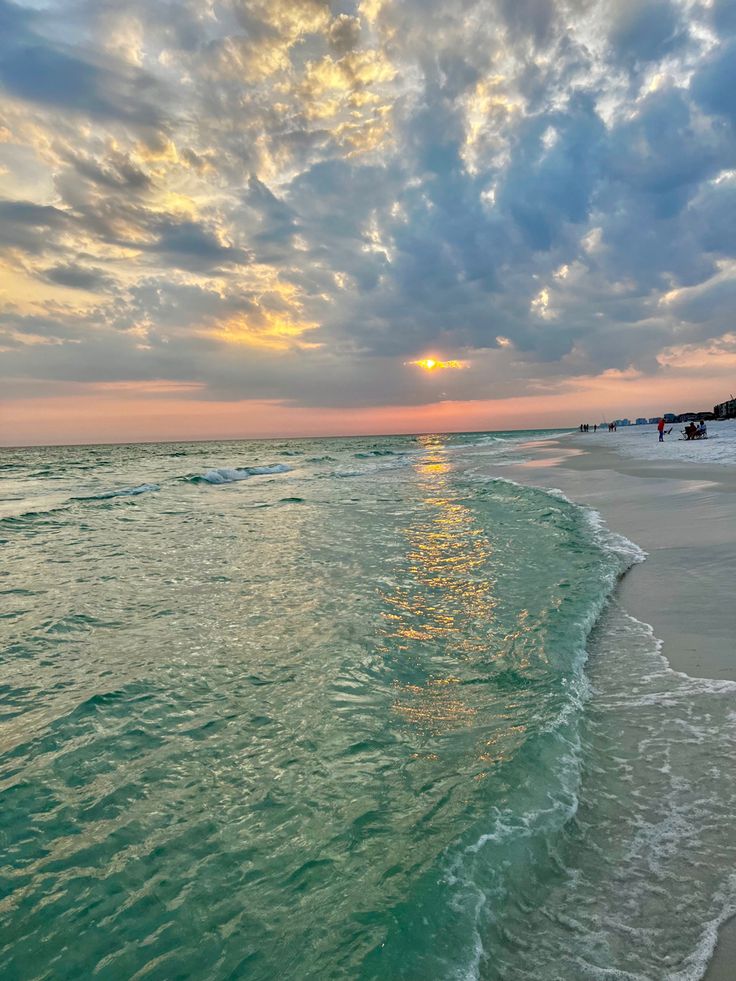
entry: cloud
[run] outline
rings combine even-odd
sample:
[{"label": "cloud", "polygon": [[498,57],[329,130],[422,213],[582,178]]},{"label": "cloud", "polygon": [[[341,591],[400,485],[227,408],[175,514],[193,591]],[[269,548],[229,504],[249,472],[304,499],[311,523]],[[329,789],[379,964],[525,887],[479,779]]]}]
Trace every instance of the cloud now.
[{"label": "cloud", "polygon": [[669,0],[620,0],[612,5],[613,15],[609,38],[615,59],[630,68],[659,61],[676,51],[685,43],[687,37],[682,8]]},{"label": "cloud", "polygon": [[39,205],[26,201],[14,201],[0,200],[0,218],[5,222],[33,228],[45,228],[58,227],[68,220],[68,216],[63,211],[53,206]]},{"label": "cloud", "polygon": [[691,89],[700,106],[707,112],[716,113],[730,120],[732,124],[736,124],[736,39],[716,51],[705,60],[693,79]]},{"label": "cloud", "polygon": [[30,257],[41,253],[47,248],[50,234],[54,234],[73,224],[73,218],[63,210],[51,205],[38,205],[32,202],[0,200],[0,250],[4,246],[19,250]]},{"label": "cloud", "polygon": [[357,46],[361,29],[360,19],[343,13],[334,18],[330,25],[328,35],[330,45],[337,54],[344,54]]},{"label": "cloud", "polygon": [[59,265],[46,270],[45,277],[49,282],[75,289],[91,291],[97,291],[103,288],[109,288],[113,281],[101,270],[97,268],[88,268],[72,265]]},{"label": "cloud", "polygon": [[126,62],[106,56],[95,50],[87,50],[81,45],[58,44],[46,39],[40,31],[41,15],[3,1],[0,7],[0,27],[5,27],[0,36],[0,82],[9,94],[23,100],[107,120],[115,120],[153,127],[161,126],[162,116],[157,103],[161,96],[160,82],[152,75]]},{"label": "cloud", "polygon": [[736,212],[736,173],[725,177],[719,181],[708,183],[691,204],[689,216],[693,226],[697,231],[698,241],[703,249],[717,257],[736,258],[736,223],[734,219]]},{"label": "cloud", "polygon": [[203,271],[229,264],[248,262],[248,255],[246,251],[222,243],[213,231],[199,222],[189,221],[174,222],[167,219],[159,224],[157,241],[150,246],[150,250],[160,253],[168,263],[183,269],[199,270]]},{"label": "cloud", "polygon": [[88,159],[70,154],[67,158],[78,175],[101,187],[116,190],[120,189],[131,191],[150,187],[151,179],[141,167],[137,166],[123,155],[110,156],[102,166],[93,158]]},{"label": "cloud", "polygon": [[[736,132],[734,2],[559,0],[366,0],[356,3],[231,0],[216,4],[133,0],[123,7],[80,0],[60,0],[42,12],[0,0],[0,138],[5,196],[0,202],[0,262],[7,277],[1,326],[6,377],[49,381],[162,382],[190,385],[196,399],[269,398],[306,406],[397,405],[444,399],[497,398],[558,387],[611,370],[658,374],[660,352],[674,343],[701,345],[726,331],[733,286]],[[468,365],[460,372],[420,372],[407,366],[427,359]]]},{"label": "cloud", "polygon": [[557,12],[553,0],[501,0],[500,10],[509,28],[517,37],[530,36],[538,46],[549,38],[552,26],[555,22]]}]

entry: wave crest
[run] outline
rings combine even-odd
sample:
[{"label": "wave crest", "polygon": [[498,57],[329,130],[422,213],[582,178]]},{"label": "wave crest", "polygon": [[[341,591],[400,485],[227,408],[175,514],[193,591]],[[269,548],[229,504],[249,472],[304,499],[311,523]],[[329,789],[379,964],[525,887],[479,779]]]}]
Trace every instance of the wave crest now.
[{"label": "wave crest", "polygon": [[389,449],[382,450],[377,448],[373,450],[364,452],[357,452],[353,454],[354,458],[359,459],[368,459],[376,457],[404,455]]},{"label": "wave crest", "polygon": [[205,483],[213,485],[218,485],[235,482],[247,479],[253,476],[284,473],[289,472],[292,468],[284,464],[278,464],[270,466],[255,466],[239,468],[217,468],[209,470],[204,474],[189,478],[193,483]]},{"label": "wave crest", "polygon": [[153,483],[144,483],[131,487],[116,489],[96,494],[78,496],[70,498],[70,500],[83,501],[105,500],[117,497],[126,496],[136,496],[146,493],[160,490],[160,485]]}]

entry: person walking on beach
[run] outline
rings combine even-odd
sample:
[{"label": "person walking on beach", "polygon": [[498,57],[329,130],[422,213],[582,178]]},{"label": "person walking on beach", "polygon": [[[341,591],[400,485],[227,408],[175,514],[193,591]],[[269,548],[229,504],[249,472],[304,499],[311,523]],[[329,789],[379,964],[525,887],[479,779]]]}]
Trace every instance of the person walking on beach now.
[{"label": "person walking on beach", "polygon": [[659,435],[659,442],[664,442],[664,431],[665,421],[663,417],[660,417],[657,426],[658,431]]}]

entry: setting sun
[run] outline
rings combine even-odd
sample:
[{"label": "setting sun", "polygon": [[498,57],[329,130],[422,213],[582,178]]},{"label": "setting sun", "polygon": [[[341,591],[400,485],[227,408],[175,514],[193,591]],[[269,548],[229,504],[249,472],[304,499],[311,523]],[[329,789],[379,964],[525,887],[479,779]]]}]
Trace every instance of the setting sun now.
[{"label": "setting sun", "polygon": [[439,369],[461,369],[466,367],[466,363],[458,360],[439,361],[432,358],[423,359],[407,362],[407,365],[419,367],[427,371],[431,371]]}]

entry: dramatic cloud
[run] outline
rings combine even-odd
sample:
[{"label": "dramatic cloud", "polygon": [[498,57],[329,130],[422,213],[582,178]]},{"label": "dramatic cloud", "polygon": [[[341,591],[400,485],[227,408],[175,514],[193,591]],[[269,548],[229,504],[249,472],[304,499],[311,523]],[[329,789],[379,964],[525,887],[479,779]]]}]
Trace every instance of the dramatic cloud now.
[{"label": "dramatic cloud", "polygon": [[720,351],[732,331],[736,280],[736,2],[729,0],[188,0],[56,0],[45,7],[0,0],[0,333],[5,391],[21,397],[63,391],[67,384],[157,385],[156,392],[205,401],[260,399],[311,407],[399,406],[561,392],[595,377],[652,378],[698,368],[698,357],[674,358],[671,351]]}]

